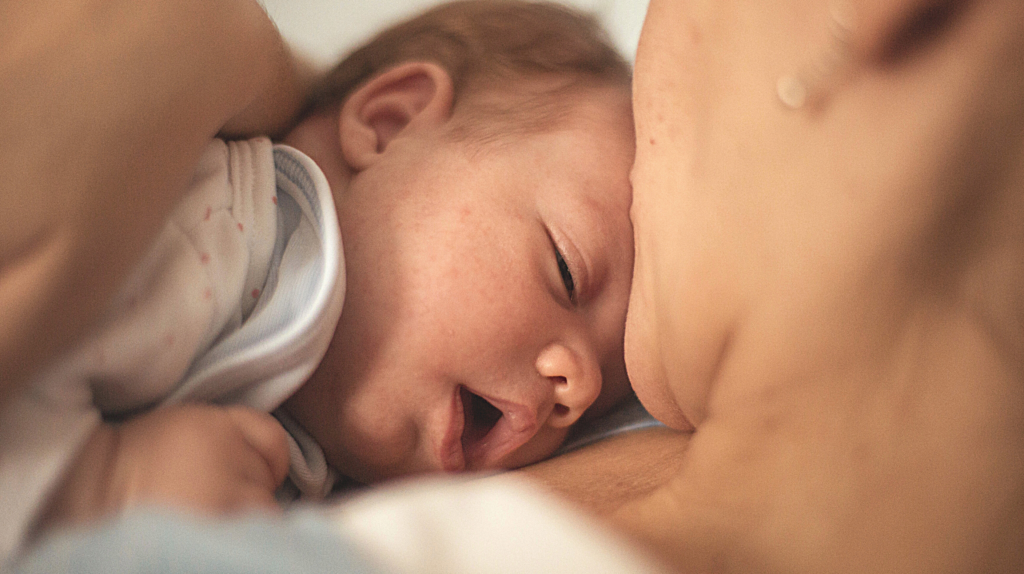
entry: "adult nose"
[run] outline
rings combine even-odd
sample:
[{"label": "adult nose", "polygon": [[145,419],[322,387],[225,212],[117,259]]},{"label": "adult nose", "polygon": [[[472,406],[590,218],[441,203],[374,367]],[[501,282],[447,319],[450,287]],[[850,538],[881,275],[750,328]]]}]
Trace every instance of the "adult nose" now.
[{"label": "adult nose", "polygon": [[576,350],[562,343],[553,343],[542,349],[537,358],[535,368],[540,375],[548,379],[551,385],[554,407],[546,422],[548,426],[560,429],[574,424],[601,394],[602,380],[600,365],[594,357],[580,350]]}]

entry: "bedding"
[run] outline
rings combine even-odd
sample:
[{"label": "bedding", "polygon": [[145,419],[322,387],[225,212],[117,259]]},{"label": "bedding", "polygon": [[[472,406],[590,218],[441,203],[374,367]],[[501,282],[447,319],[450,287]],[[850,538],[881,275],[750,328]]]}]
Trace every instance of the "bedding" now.
[{"label": "bedding", "polygon": [[99,526],[53,534],[10,569],[17,574],[48,574],[73,570],[79,573],[165,574],[188,572],[306,574],[316,572],[364,574],[403,574],[426,573],[463,574],[575,573],[602,574],[622,573],[655,574],[665,570],[595,523],[515,476],[506,475],[494,480],[474,480],[470,478],[425,479],[374,490],[324,507],[298,506],[281,518],[260,514],[222,521],[192,517],[158,509],[143,509]]}]

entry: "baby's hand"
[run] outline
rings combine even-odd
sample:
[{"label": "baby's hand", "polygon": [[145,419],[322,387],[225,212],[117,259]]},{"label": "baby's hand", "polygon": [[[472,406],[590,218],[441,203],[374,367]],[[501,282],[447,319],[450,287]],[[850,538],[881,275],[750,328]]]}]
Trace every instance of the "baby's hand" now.
[{"label": "baby's hand", "polygon": [[274,492],[286,476],[289,463],[288,448],[283,428],[270,415],[239,406],[225,407],[190,405],[156,411],[126,424],[119,429],[118,466],[124,504],[130,506],[143,502],[162,503],[217,513],[221,513],[254,507],[275,508]]},{"label": "baby's hand", "polygon": [[271,510],[277,509],[273,493],[287,475],[289,460],[285,431],[270,415],[242,407],[221,407],[205,405],[184,405],[154,411],[117,427],[105,425],[94,434],[80,454],[51,502],[43,523],[89,520],[140,504],[156,504],[213,514],[221,514],[256,508]]}]

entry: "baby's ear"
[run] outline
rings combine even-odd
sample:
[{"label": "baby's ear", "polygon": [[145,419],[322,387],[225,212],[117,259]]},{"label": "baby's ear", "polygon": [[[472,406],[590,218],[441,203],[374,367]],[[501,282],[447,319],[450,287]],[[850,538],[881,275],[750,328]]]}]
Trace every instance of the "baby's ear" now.
[{"label": "baby's ear", "polygon": [[453,99],[453,87],[450,75],[439,65],[428,62],[407,62],[396,66],[374,77],[355,91],[342,106],[339,121],[340,139],[344,158],[353,169],[360,171],[372,164],[396,137],[411,130],[433,127],[443,124],[450,116]]}]

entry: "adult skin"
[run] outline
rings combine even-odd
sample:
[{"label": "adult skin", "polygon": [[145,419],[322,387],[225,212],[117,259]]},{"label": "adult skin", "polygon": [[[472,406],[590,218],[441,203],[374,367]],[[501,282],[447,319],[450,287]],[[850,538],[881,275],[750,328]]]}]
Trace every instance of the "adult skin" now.
[{"label": "adult skin", "polygon": [[585,511],[606,518],[627,503],[650,494],[667,483],[679,473],[690,434],[666,428],[652,428],[609,438],[545,461],[524,467],[514,472],[538,483],[560,497],[575,504]]},{"label": "adult skin", "polygon": [[[627,332],[627,364],[634,387],[649,410],[672,427],[695,428],[679,472],[666,486],[615,513],[619,524],[684,572],[1021,572],[1024,566],[1024,99],[1024,5],[1017,0],[866,0],[832,16],[826,0],[772,2],[652,0],[636,61],[634,98],[638,140],[633,209],[637,255]],[[776,93],[779,77],[803,77],[808,96],[802,107],[790,110]]]},{"label": "adult skin", "polygon": [[0,3],[0,139],[3,143],[0,164],[0,306],[0,407],[39,364],[73,341],[94,318],[135,263],[186,186],[201,151],[216,133],[267,133],[281,130],[298,109],[308,73],[293,61],[272,23],[255,0],[208,1],[204,0],[43,0]]}]

